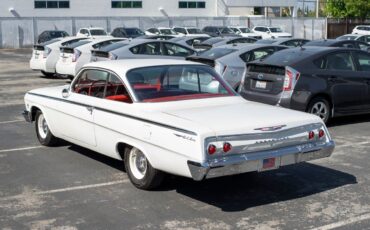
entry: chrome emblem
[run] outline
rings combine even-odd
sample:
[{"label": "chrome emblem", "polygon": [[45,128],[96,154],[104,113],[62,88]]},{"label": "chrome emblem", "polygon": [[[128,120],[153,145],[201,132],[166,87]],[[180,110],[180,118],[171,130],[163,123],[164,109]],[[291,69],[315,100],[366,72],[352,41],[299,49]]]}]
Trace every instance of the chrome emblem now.
[{"label": "chrome emblem", "polygon": [[290,139],[289,137],[285,137],[281,138],[267,139],[266,140],[256,141],[255,144],[270,144],[268,145],[272,146],[276,144],[281,143]]},{"label": "chrome emblem", "polygon": [[261,78],[262,80],[264,76],[261,72],[260,74],[258,74],[257,78],[261,80]]},{"label": "chrome emblem", "polygon": [[264,131],[274,131],[284,128],[282,127],[286,127],[286,125],[279,125],[277,126],[266,127],[258,128],[257,128],[253,130]]}]

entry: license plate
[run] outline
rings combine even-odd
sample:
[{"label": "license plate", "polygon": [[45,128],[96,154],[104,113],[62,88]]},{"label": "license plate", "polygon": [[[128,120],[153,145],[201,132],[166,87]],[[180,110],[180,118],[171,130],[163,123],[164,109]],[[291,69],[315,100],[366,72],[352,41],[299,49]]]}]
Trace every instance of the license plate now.
[{"label": "license plate", "polygon": [[259,171],[266,171],[275,169],[279,168],[280,164],[280,158],[275,158],[276,157],[272,158],[267,158],[260,161],[261,165],[260,163]]},{"label": "license plate", "polygon": [[267,82],[265,81],[256,81],[256,88],[265,89],[266,89],[267,85]]}]

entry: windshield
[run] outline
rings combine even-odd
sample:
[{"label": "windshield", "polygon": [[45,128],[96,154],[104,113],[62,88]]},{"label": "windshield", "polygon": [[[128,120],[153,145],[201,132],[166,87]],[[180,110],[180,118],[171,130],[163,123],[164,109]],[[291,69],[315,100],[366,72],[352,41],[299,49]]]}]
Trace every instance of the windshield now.
[{"label": "windshield", "polygon": [[187,30],[189,34],[202,34],[202,31],[200,29],[194,28],[188,28]]},{"label": "windshield", "polygon": [[160,31],[162,34],[169,35],[176,35],[176,32],[171,29],[160,29]]},{"label": "windshield", "polygon": [[275,33],[284,32],[279,28],[275,27],[271,27],[270,29],[269,27],[270,32]]},{"label": "windshield", "polygon": [[239,28],[242,33],[251,33],[251,30],[248,28]]},{"label": "windshield", "polygon": [[224,56],[236,51],[237,51],[236,49],[218,48],[215,48],[208,50],[204,52],[200,55],[201,57],[213,59],[217,59]]},{"label": "windshield", "polygon": [[196,99],[201,99],[215,97],[231,96],[235,95],[231,89],[224,83],[211,67],[198,65],[175,65],[171,66],[160,66],[146,67],[132,70],[127,73],[127,79],[135,96],[139,102],[161,102]]},{"label": "windshield", "polygon": [[222,27],[224,28],[220,28],[220,32],[223,34],[234,34],[235,32],[231,29],[227,27]]},{"label": "windshield", "polygon": [[144,32],[139,29],[135,28],[126,28],[125,30],[128,35],[144,35]]},{"label": "windshield", "polygon": [[92,29],[94,30],[90,30],[90,34],[93,36],[98,36],[107,35],[107,34],[104,30],[96,29]]}]

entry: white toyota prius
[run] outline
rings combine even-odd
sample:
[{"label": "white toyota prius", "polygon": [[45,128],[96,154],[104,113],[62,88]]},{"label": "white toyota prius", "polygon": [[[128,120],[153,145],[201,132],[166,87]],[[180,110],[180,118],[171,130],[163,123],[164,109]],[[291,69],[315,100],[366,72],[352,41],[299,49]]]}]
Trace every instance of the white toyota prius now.
[{"label": "white toyota prius", "polygon": [[71,85],[30,90],[25,96],[26,109],[23,114],[27,121],[35,123],[36,134],[41,144],[48,146],[54,145],[60,138],[103,154],[123,161],[129,178],[134,185],[141,189],[152,189],[160,184],[166,172],[198,180],[254,171],[262,171],[276,169],[282,166],[331,156],[335,145],[325,125],[319,117],[305,113],[244,100],[210,67],[203,64],[178,60],[156,59],[131,59],[125,60],[88,63],[79,72]]}]

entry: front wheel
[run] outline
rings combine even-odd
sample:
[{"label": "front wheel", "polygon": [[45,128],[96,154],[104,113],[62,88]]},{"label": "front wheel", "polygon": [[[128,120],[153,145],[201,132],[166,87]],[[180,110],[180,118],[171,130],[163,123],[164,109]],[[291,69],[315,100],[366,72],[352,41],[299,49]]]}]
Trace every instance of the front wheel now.
[{"label": "front wheel", "polygon": [[40,143],[41,144],[45,146],[54,146],[56,143],[57,145],[58,140],[51,132],[49,128],[45,118],[42,112],[41,111],[37,111],[36,113],[35,120],[35,126],[37,137]]},{"label": "front wheel", "polygon": [[143,152],[138,149],[134,147],[132,148],[127,148],[125,151],[124,162],[126,171],[130,180],[134,186],[140,189],[149,190],[153,189],[159,186],[163,180],[164,176],[164,173],[158,170],[153,168]]},{"label": "front wheel", "polygon": [[318,98],[314,98],[310,103],[308,107],[308,112],[315,115],[319,116],[324,122],[324,123],[328,123],[331,117],[331,109],[330,104],[327,99],[320,97],[316,97]]}]

